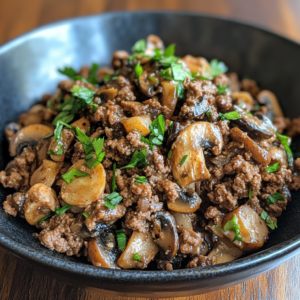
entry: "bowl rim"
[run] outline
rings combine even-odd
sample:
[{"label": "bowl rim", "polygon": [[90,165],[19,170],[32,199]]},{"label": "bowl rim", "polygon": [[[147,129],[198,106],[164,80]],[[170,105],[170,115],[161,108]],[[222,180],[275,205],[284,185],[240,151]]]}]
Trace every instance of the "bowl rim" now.
[{"label": "bowl rim", "polygon": [[[116,269],[107,269],[79,262],[67,261],[63,259],[55,257],[45,253],[42,254],[38,251],[13,240],[0,232],[0,246],[20,258],[37,263],[42,267],[53,269],[58,269],[67,273],[77,275],[82,273],[90,278],[98,279],[106,279],[114,281],[117,279],[119,283],[128,283],[136,285],[144,284],[157,283],[163,284],[169,282],[188,281],[200,280],[205,278],[224,277],[229,274],[236,273],[251,269],[254,265],[261,266],[271,263],[274,259],[283,261],[300,252],[300,233],[286,241],[254,254],[226,263],[212,266],[189,269],[182,269],[162,272],[162,270],[149,271]],[[163,10],[157,11],[153,9],[148,11],[114,11],[69,18],[47,24],[39,27],[21,35],[7,42],[0,46],[0,55],[47,30],[66,25],[70,23],[79,22],[89,19],[122,15],[154,14],[159,15],[167,14],[197,17],[223,21],[237,25],[240,25],[260,31],[275,37],[299,47],[299,43],[289,38],[252,24],[234,19],[209,14],[205,14],[181,11]],[[140,280],[137,281],[136,274]]]}]

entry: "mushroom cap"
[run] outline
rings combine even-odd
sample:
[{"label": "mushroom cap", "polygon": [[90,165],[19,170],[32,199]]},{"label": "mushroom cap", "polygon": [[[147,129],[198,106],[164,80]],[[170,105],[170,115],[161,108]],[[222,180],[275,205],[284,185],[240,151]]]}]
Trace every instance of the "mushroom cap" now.
[{"label": "mushroom cap", "polygon": [[53,129],[47,126],[40,124],[33,124],[35,125],[30,125],[23,128],[14,135],[10,141],[9,148],[10,155],[13,156],[20,155],[24,147],[32,145],[36,145],[43,140],[44,137],[52,133],[53,133]]},{"label": "mushroom cap", "polygon": [[187,194],[182,191],[179,192],[179,196],[175,201],[175,202],[168,201],[167,205],[169,209],[177,212],[186,213],[191,213],[195,212],[199,208],[202,201],[198,194],[195,192]]},{"label": "mushroom cap", "polygon": [[257,100],[262,104],[266,105],[268,109],[268,111],[267,115],[272,119],[276,117],[283,117],[284,115],[282,110],[280,106],[277,98],[275,94],[272,92],[268,90],[261,90],[257,96]]},{"label": "mushroom cap", "polygon": [[163,88],[161,102],[162,106],[165,106],[169,108],[169,111],[165,114],[166,118],[168,118],[172,117],[173,114],[177,103],[178,98],[177,95],[176,88],[178,84],[177,82],[168,80],[165,80],[161,82],[162,88]]}]

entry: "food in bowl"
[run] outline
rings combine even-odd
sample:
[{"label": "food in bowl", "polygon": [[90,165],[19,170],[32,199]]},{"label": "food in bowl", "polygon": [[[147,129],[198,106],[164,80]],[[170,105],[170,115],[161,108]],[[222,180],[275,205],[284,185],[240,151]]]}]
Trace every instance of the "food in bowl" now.
[{"label": "food in bowl", "polygon": [[300,188],[300,160],[294,158],[291,148],[291,138],[300,132],[299,119],[291,120],[284,117],[275,95],[270,91],[260,89],[255,81],[248,79],[238,80],[236,73],[227,73],[226,65],[214,58],[210,63],[204,58],[187,55],[181,58],[174,56],[175,44],[165,47],[159,37],[151,35],[145,40],[139,40],[133,46],[131,55],[121,50],[113,54],[112,67],[84,66],[78,73],[69,66],[58,71],[70,78],[59,83],[57,92],[53,95],[44,95],[41,102],[22,115],[17,123],[9,123],[5,129],[10,155],[14,158],[0,174],[0,180],[4,187],[15,189],[15,193],[8,195],[3,207],[8,214],[24,218],[39,231],[34,235],[41,244],[50,249],[71,256],[85,256],[94,266],[108,268],[169,270],[183,268],[201,267],[228,262],[261,248],[269,237],[269,232],[277,229],[277,220],[291,199],[290,190]]}]

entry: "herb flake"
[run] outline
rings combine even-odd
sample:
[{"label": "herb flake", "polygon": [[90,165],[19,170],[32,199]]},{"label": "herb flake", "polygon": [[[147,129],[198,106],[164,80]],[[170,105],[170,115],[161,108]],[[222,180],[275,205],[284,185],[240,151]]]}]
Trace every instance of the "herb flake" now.
[{"label": "herb flake", "polygon": [[148,183],[147,178],[144,176],[137,176],[139,177],[135,178],[134,183],[140,183],[138,184]]},{"label": "herb flake", "polygon": [[231,111],[233,112],[223,113],[219,113],[219,117],[220,116],[222,121],[227,120],[236,120],[240,118],[240,116],[238,112],[236,111]]},{"label": "herb flake", "polygon": [[74,181],[76,175],[76,177],[85,177],[90,175],[90,174],[77,169],[72,169],[66,173],[62,175],[62,177],[68,185],[73,179]]},{"label": "herb flake", "polygon": [[139,262],[143,262],[141,259],[140,255],[137,253],[135,253],[132,258],[134,260],[135,260]]},{"label": "herb flake", "polygon": [[260,216],[262,220],[263,219],[266,223],[268,227],[269,226],[273,231],[276,227],[277,229],[277,219],[273,222],[269,216],[266,211],[263,211]]},{"label": "herb flake", "polygon": [[233,218],[225,224],[224,229],[224,231],[230,231],[235,232],[235,236],[233,240],[233,243],[236,240],[241,241],[243,240],[240,234],[240,226],[238,225],[238,221],[235,213],[233,217]]},{"label": "herb flake", "polygon": [[122,250],[126,248],[126,236],[123,230],[117,230],[115,231],[117,240],[118,248],[120,250]]},{"label": "herb flake", "polygon": [[278,202],[279,201],[280,201],[284,202],[285,200],[285,199],[282,194],[278,193],[274,193],[274,194],[269,195],[266,200],[268,206],[272,204],[274,204]]},{"label": "herb flake", "polygon": [[189,154],[185,155],[182,159],[180,163],[180,166],[182,166],[186,160],[188,156],[188,155]]},{"label": "herb flake", "polygon": [[277,162],[272,165],[267,167],[265,170],[269,173],[275,172],[279,170],[279,162]]}]

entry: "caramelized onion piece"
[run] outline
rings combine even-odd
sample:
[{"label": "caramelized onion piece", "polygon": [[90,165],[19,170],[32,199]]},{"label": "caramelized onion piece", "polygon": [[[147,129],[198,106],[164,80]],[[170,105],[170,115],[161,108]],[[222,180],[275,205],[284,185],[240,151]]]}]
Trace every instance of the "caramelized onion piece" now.
[{"label": "caramelized onion piece", "polygon": [[[247,205],[242,205],[233,211],[224,216],[223,223],[224,228],[225,224],[233,218],[235,213],[237,220],[237,222],[240,228],[240,236],[242,237],[242,241],[237,240],[233,242],[236,246],[245,251],[250,251],[255,250],[263,246],[268,237],[268,229],[264,220],[262,220],[258,214],[250,207]],[[235,236],[235,232],[231,231],[224,231],[225,236],[232,241]]]},{"label": "caramelized onion piece", "polygon": [[269,155],[268,156],[268,151],[262,148],[249,137],[248,136],[245,132],[242,132],[239,128],[235,127],[230,130],[230,137],[234,140],[242,144],[244,144],[245,149],[250,152],[251,152],[253,159],[260,163],[264,165],[268,165],[270,163],[271,159]]},{"label": "caramelized onion piece", "polygon": [[[126,247],[126,248],[118,260],[117,263],[121,268],[126,269],[131,269],[136,267],[139,268],[146,268],[149,263],[154,259],[155,255],[159,252],[159,248],[153,241],[152,237],[150,233],[143,233],[134,231],[131,236]],[[140,256],[142,263],[137,261],[133,259],[133,255],[137,253]]]},{"label": "caramelized onion piece", "polygon": [[140,133],[141,133],[141,136],[147,136],[150,132],[149,127],[152,122],[150,116],[148,115],[144,115],[140,116],[137,116],[122,120],[121,122],[124,126],[125,130],[127,133],[132,132],[136,130]]},{"label": "caramelized onion piece", "polygon": [[216,261],[216,264],[220,264],[232,261],[238,258],[243,255],[243,251],[238,248],[234,246],[234,244],[225,238],[224,239],[220,239],[214,248],[208,255],[208,257],[215,257]]},{"label": "caramelized onion piece", "polygon": [[90,174],[89,176],[83,177],[78,177],[71,181],[69,184],[64,181],[61,188],[61,196],[63,200],[68,204],[73,205],[80,207],[86,207],[97,200],[100,199],[105,189],[106,177],[105,171],[101,163],[91,170],[85,164],[85,160],[78,160],[68,171],[72,169],[77,169]]},{"label": "caramelized onion piece", "polygon": [[162,106],[165,106],[169,108],[169,110],[165,115],[166,118],[168,118],[172,117],[173,114],[177,103],[178,97],[177,99],[176,87],[178,83],[174,81],[165,80],[161,82],[161,84],[163,89],[161,102]]},{"label": "caramelized onion piece", "polygon": [[42,183],[47,185],[51,187],[53,184],[55,180],[57,175],[61,168],[63,164],[64,163],[59,163],[44,159],[42,164],[32,175],[30,181],[30,185],[32,186],[36,184],[37,183]]},{"label": "caramelized onion piece", "polygon": [[32,186],[27,193],[25,197],[24,210],[24,215],[27,222],[31,225],[38,225],[39,221],[50,213],[55,210],[55,208],[59,207],[59,203],[55,191],[50,187],[42,183],[39,183]]},{"label": "caramelized onion piece", "polygon": [[[223,142],[222,136],[218,126],[207,122],[197,122],[188,126],[182,131],[179,134],[172,147],[172,156],[170,161],[174,178],[182,188],[186,187],[192,183],[210,178],[210,174],[206,167],[203,151],[204,148],[212,148],[212,152],[216,155],[218,155],[222,152]],[[182,159],[187,155],[185,162],[181,166]]]}]

